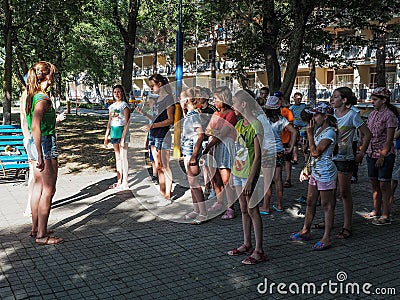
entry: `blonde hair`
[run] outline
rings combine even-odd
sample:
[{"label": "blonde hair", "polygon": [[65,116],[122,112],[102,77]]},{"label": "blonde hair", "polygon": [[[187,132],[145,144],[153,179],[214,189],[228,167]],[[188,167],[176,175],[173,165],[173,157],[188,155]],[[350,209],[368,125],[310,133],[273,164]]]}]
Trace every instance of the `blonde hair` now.
[{"label": "blonde hair", "polygon": [[43,90],[41,88],[41,83],[47,79],[45,78],[49,75],[53,76],[56,71],[56,67],[52,64],[48,62],[44,61],[39,61],[32,66],[28,71],[27,81],[26,86],[27,95],[25,107],[26,114],[30,114],[32,107],[32,99],[35,94]]}]

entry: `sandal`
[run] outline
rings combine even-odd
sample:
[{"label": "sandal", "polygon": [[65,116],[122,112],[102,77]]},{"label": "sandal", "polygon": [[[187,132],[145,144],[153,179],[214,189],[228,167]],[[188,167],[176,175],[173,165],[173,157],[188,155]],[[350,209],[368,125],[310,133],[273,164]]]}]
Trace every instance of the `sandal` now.
[{"label": "sandal", "polygon": [[324,242],[320,241],[319,241],[315,244],[314,244],[311,250],[314,251],[322,251],[330,248],[333,246],[330,244],[325,244]]},{"label": "sandal", "polygon": [[352,231],[348,229],[343,227],[336,236],[336,238],[341,239],[346,239],[351,237],[352,235]]},{"label": "sandal", "polygon": [[191,212],[187,214],[182,218],[185,220],[191,220],[196,219],[196,218],[199,214],[198,212],[194,211]]},{"label": "sandal", "polygon": [[208,220],[207,217],[207,216],[200,214],[190,223],[193,225],[200,225],[204,223]]},{"label": "sandal", "polygon": [[221,219],[225,220],[229,220],[235,218],[235,212],[232,208],[228,208],[225,213],[226,214],[222,215]]},{"label": "sandal", "polygon": [[310,240],[310,235],[303,235],[299,233],[293,233],[289,236],[289,240],[292,241],[306,241]]},{"label": "sandal", "polygon": [[372,222],[372,224],[377,225],[389,225],[391,224],[391,220],[389,218],[379,217],[381,218],[374,219]]},{"label": "sandal", "polygon": [[111,185],[107,188],[111,189],[114,189],[118,187],[118,183],[115,183]]},{"label": "sandal", "polygon": [[244,244],[243,243],[240,247],[232,249],[226,253],[230,256],[236,256],[247,253],[250,253],[252,246],[247,246]]},{"label": "sandal", "polygon": [[[244,259],[242,260],[242,264],[250,265],[254,265],[260,262],[264,262],[269,260],[270,259],[266,256],[265,256],[263,251],[261,252],[257,252],[259,251],[254,250],[252,254],[252,255],[248,256]],[[254,254],[258,255],[258,258],[256,258],[253,256]]]},{"label": "sandal", "polygon": [[48,237],[36,238],[36,244],[41,245],[55,245],[60,244],[64,242],[64,239],[60,238],[53,237],[51,236],[46,236]]},{"label": "sandal", "polygon": [[363,215],[364,218],[368,220],[373,219],[379,218],[380,214],[379,216],[375,210],[372,210],[372,211]]},{"label": "sandal", "polygon": [[325,222],[324,221],[314,224],[313,225],[313,229],[325,229]]},{"label": "sandal", "polygon": [[287,188],[290,188],[292,186],[290,182],[289,181],[285,181],[284,185],[283,186]]}]

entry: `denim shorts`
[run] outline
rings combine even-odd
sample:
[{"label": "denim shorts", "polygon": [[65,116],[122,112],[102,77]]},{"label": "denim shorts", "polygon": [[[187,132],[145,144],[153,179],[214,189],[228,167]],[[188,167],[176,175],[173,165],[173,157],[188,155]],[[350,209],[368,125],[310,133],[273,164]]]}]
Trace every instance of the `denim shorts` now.
[{"label": "denim shorts", "polygon": [[[111,144],[120,144],[121,140],[121,138],[110,138]],[[129,143],[130,141],[130,136],[129,129],[125,136],[124,143]]]},{"label": "denim shorts", "polygon": [[395,160],[395,156],[394,154],[390,154],[384,158],[384,161],[382,167],[378,168],[374,166],[377,160],[376,158],[372,158],[368,156],[366,158],[368,170],[368,178],[371,179],[376,179],[380,181],[391,181]]},{"label": "denim shorts", "polygon": [[338,172],[343,173],[352,174],[355,166],[355,161],[353,160],[348,160],[346,161],[334,161],[335,164]]},{"label": "denim shorts", "polygon": [[158,150],[171,150],[172,142],[172,138],[170,133],[168,132],[164,138],[152,137],[154,136],[149,135],[149,139],[148,144],[149,147],[153,146]]},{"label": "denim shorts", "polygon": [[[244,178],[238,177],[232,174],[233,182],[233,187],[236,188],[244,188],[247,182],[248,178]],[[251,188],[251,192],[252,194],[255,190],[259,177],[260,176],[256,176],[253,181],[252,184]]]},{"label": "denim shorts", "polygon": [[318,180],[317,180],[312,176],[310,176],[309,181],[309,185],[317,186],[318,191],[322,191],[335,189],[336,187],[336,180],[326,182],[322,182]]},{"label": "denim shorts", "polygon": [[[42,136],[41,139],[41,143],[43,156],[44,160],[57,159],[58,155],[56,144],[56,136],[54,135],[48,135],[46,136]],[[29,159],[32,160],[37,161],[38,159],[38,155],[36,147],[33,137],[31,136],[27,144],[27,154]]]}]

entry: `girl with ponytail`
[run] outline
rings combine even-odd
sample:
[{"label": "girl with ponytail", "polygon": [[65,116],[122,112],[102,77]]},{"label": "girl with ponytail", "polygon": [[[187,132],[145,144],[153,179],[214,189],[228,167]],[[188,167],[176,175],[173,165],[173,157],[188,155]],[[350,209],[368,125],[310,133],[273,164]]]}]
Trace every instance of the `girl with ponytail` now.
[{"label": "girl with ponytail", "polygon": [[52,199],[55,193],[58,169],[58,167],[55,126],[56,122],[56,114],[51,100],[46,90],[53,84],[54,76],[56,70],[55,66],[48,62],[40,61],[35,64],[29,69],[26,88],[27,94],[25,109],[27,122],[31,137],[27,145],[27,151],[29,159],[36,164],[34,171],[33,187],[31,199],[32,223],[31,235],[36,237],[36,243],[43,245],[52,245],[62,243],[63,239],[50,236],[50,232],[47,227],[51,207]]}]

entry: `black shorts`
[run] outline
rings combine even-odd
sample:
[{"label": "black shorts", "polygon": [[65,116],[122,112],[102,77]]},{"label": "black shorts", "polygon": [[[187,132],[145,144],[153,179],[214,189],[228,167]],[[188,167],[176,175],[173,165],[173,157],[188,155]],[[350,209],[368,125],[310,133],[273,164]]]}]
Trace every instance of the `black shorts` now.
[{"label": "black shorts", "polygon": [[[293,158],[293,150],[289,153],[284,153],[284,161],[291,161]],[[285,149],[291,148],[290,147],[289,143],[284,143],[283,145]]]},{"label": "black shorts", "polygon": [[335,165],[336,165],[337,171],[341,173],[352,174],[355,166],[355,161],[353,160],[349,160],[345,161],[334,161]]}]

